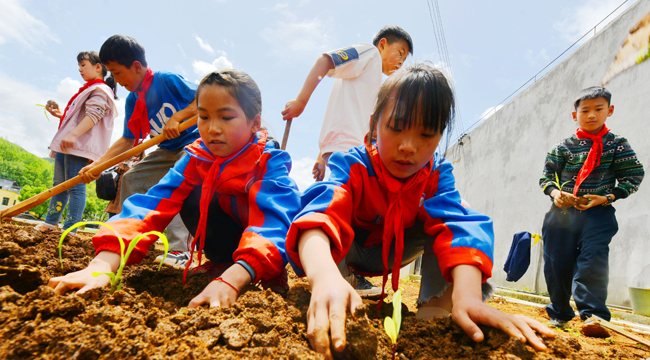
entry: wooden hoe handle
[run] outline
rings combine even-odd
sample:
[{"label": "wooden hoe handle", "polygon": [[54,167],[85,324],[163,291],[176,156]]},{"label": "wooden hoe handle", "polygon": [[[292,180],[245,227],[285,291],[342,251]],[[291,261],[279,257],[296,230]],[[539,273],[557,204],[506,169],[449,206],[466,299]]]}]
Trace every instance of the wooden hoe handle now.
[{"label": "wooden hoe handle", "polygon": [[[41,204],[50,198],[83,182],[79,175],[54,187],[34,196],[19,203],[0,212],[0,222],[5,221],[9,221],[13,216],[24,212],[32,208]],[[102,172],[134,156],[155,145],[159,144],[165,140],[164,134],[160,134],[127,151],[91,168],[88,173],[97,176]],[[196,115],[179,124],[179,131],[183,131],[197,123],[197,117]]]},{"label": "wooden hoe handle", "polygon": [[288,139],[291,126],[292,122],[292,120],[286,120],[286,123],[284,133],[282,140],[281,147],[282,150],[286,150],[286,147]]}]

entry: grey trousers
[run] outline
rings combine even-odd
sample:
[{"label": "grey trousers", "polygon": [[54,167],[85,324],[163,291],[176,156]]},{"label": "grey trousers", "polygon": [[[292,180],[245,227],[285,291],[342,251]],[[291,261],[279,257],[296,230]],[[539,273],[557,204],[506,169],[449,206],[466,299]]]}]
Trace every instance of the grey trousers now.
[{"label": "grey trousers", "polygon": [[[164,177],[177,161],[182,158],[185,154],[184,148],[174,151],[158,148],[148,154],[124,174],[121,180],[121,199],[125,200],[132,195],[137,194],[144,194]],[[171,251],[188,251],[187,241],[189,234],[179,215],[176,215],[168,226],[166,233]]]},{"label": "grey trousers", "polygon": [[[442,274],[437,257],[433,251],[433,245],[435,237],[428,235],[424,230],[424,222],[418,220],[413,227],[404,230],[404,250],[401,263],[401,267],[408,265],[422,254],[421,277],[421,285],[417,304],[423,304],[434,298],[440,297],[451,284],[445,280]],[[382,243],[367,247],[362,246],[371,232],[366,230],[354,227],[355,238],[349,251],[344,259],[338,264],[338,268],[344,276],[348,275],[347,265],[350,264],[353,268],[362,273],[383,274]],[[483,301],[487,300],[492,295],[492,286],[487,282],[482,285]],[[395,243],[393,242],[390,249],[388,265],[389,271],[393,268],[394,261]]]}]

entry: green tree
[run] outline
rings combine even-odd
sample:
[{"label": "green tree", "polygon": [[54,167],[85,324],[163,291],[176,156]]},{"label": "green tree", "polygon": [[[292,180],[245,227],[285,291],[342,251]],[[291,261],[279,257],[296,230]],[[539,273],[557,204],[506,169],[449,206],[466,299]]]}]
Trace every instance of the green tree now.
[{"label": "green tree", "polygon": [[104,212],[104,210],[109,202],[98,198],[97,199],[96,190],[96,184],[93,182],[87,185],[87,195],[86,206],[84,210],[83,217],[84,219],[93,220],[104,221],[108,214]]},{"label": "green tree", "polygon": [[[21,190],[19,198],[20,201],[23,201],[48,189],[46,186],[40,185],[39,186],[25,185]],[[49,198],[47,201],[37,206],[30,209],[30,211],[34,212],[40,218],[47,213],[49,206]]]}]

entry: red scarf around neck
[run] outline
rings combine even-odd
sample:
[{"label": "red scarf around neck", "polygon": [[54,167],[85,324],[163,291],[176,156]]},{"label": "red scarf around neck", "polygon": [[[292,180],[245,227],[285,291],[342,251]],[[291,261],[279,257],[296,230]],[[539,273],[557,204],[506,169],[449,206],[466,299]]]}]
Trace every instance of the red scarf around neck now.
[{"label": "red scarf around neck", "polygon": [[[219,178],[222,172],[226,171],[221,168],[223,163],[236,158],[240,158],[248,165],[252,167],[256,166],[264,151],[267,139],[267,132],[263,129],[260,133],[260,139],[255,143],[251,143],[255,138],[254,133],[250,142],[239,151],[228,157],[224,158],[215,156],[208,151],[201,151],[200,156],[206,159],[213,161],[207,174],[202,184],[202,189],[200,201],[200,216],[194,238],[190,248],[191,254],[190,259],[186,264],[183,277],[183,284],[185,284],[187,274],[193,259],[194,252],[197,242],[199,243],[198,252],[198,263],[201,264],[202,256],[202,252],[205,242],[206,225],[208,220],[208,214],[209,206],[214,196],[219,183]],[[229,162],[226,166],[230,166]]]},{"label": "red scarf around neck", "polygon": [[60,119],[59,127],[58,128],[60,129],[65,119],[65,117],[70,106],[78,96],[80,94],[88,88],[93,85],[98,83],[105,84],[104,80],[100,79],[96,79],[87,82],[81,87],[79,89],[77,93],[71,98],[67,104],[63,114],[61,118]]},{"label": "red scarf around neck", "polygon": [[384,218],[384,229],[382,241],[382,258],[384,267],[382,285],[382,293],[377,308],[379,310],[385,296],[385,287],[387,280],[389,271],[388,266],[390,247],[394,238],[395,240],[395,251],[394,262],[392,272],[392,287],[395,292],[399,287],[399,278],[404,248],[404,207],[409,206],[418,206],[418,204],[412,204],[404,203],[404,194],[412,188],[419,185],[424,187],[431,172],[433,164],[431,159],[424,168],[419,170],[405,181],[402,181],[392,175],[384,165],[379,156],[377,149],[368,143],[366,138],[366,148],[381,187],[385,189],[389,205]]},{"label": "red scarf around neck", "polygon": [[603,146],[602,137],[607,134],[611,130],[604,124],[602,130],[596,134],[591,134],[585,131],[581,128],[577,128],[575,136],[579,139],[587,139],[592,140],[593,143],[587,158],[582,167],[577,177],[574,188],[573,194],[576,198],[580,186],[583,182],[597,166],[599,166],[603,150]]},{"label": "red scarf around neck", "polygon": [[154,73],[151,68],[147,68],[145,76],[139,90],[135,91],[138,97],[131,116],[127,123],[127,128],[135,135],[134,147],[136,146],[148,136],[150,132],[149,118],[146,104],[145,95],[151,85],[153,79]]}]

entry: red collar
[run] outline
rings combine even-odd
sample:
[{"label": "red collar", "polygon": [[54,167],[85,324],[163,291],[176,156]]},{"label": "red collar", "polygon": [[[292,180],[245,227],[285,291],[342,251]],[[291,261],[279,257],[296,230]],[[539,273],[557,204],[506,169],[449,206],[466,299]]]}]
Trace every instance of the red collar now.
[{"label": "red collar", "polygon": [[144,79],[139,89],[135,91],[138,97],[131,116],[127,123],[127,127],[131,130],[135,138],[134,147],[136,146],[149,135],[150,129],[148,113],[146,104],[145,95],[150,87],[153,80],[154,74],[151,68],[147,68]]},{"label": "red collar", "polygon": [[67,104],[63,114],[61,118],[60,117],[59,129],[60,129],[65,119],[68,110],[70,106],[78,96],[80,94],[91,86],[97,84],[105,84],[104,80],[100,79],[95,79],[97,80],[92,80],[87,82],[81,87],[79,89],[77,93],[71,98]]}]

